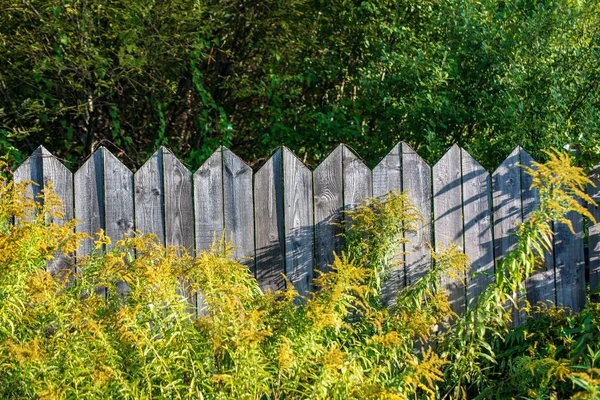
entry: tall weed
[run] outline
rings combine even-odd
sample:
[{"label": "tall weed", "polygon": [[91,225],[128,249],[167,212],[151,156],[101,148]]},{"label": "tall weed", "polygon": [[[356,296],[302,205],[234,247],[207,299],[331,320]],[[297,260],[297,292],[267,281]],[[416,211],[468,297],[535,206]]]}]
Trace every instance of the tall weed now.
[{"label": "tall weed", "polygon": [[[345,235],[346,250],[335,256],[331,270],[316,277],[317,290],[303,298],[289,285],[285,291],[263,293],[247,267],[232,259],[232,247],[223,239],[215,241],[212,250],[192,256],[178,248],[162,246],[154,236],[133,232],[114,243],[100,231],[95,239],[96,251],[72,264],[74,252],[85,235],[74,233],[75,222],[60,223],[60,203],[50,189],[43,192],[39,203],[28,197],[25,184],[0,180],[0,398],[87,399],[106,398],[249,399],[375,399],[491,397],[490,393],[534,398],[555,393],[594,397],[598,391],[598,310],[593,304],[577,316],[552,308],[520,328],[511,328],[509,303],[518,305],[516,295],[552,239],[551,221],[565,221],[566,212],[574,211],[590,217],[573,195],[591,201],[582,190],[587,180],[565,154],[551,153],[549,162],[529,171],[542,200],[540,206],[519,229],[517,246],[496,271],[495,280],[461,318],[454,316],[439,282],[443,274],[462,276],[469,268],[469,259],[454,246],[433,253],[433,263],[421,279],[399,291],[393,306],[385,305],[380,293],[391,268],[398,268],[406,241],[404,233],[413,230],[421,217],[405,193],[392,192],[382,199],[372,199],[346,215],[350,223]],[[192,313],[186,292],[199,294],[201,311]],[[62,253],[62,269],[49,273],[45,264]]]}]

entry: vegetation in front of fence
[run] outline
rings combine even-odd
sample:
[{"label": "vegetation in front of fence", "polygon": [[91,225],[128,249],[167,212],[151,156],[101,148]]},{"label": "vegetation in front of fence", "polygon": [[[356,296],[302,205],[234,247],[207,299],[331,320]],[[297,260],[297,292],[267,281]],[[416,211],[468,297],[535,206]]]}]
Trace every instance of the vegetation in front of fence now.
[{"label": "vegetation in front of fence", "polygon": [[[457,279],[467,279],[468,259],[455,245],[433,255],[434,263],[423,277],[399,293],[394,307],[381,305],[379,289],[389,270],[395,267],[394,254],[404,242],[402,234],[414,228],[420,216],[405,194],[391,193],[383,201],[375,199],[347,214],[353,223],[346,233],[346,250],[334,260],[331,272],[320,275],[315,283],[319,289],[302,301],[294,290],[263,294],[245,266],[230,258],[232,248],[221,239],[210,251],[193,257],[175,247],[162,247],[152,235],[131,234],[114,244],[101,232],[96,239],[96,252],[80,260],[76,269],[49,274],[45,262],[60,253],[71,254],[84,235],[73,232],[73,223],[56,224],[58,199],[49,191],[44,191],[43,206],[24,195],[25,184],[0,183],[0,366],[0,395],[4,398],[346,398],[444,398],[507,396],[536,398],[576,396],[594,398],[599,390],[598,369],[600,342],[598,306],[589,303],[579,315],[571,316],[553,308],[519,328],[511,328],[509,320],[516,297],[549,236],[548,222],[562,219],[568,211],[587,213],[571,195],[585,196],[580,189],[587,180],[565,155],[551,155],[549,162],[530,172],[540,192],[541,205],[519,229],[519,244],[496,273],[496,283],[489,286],[463,318],[454,315],[439,282],[442,274],[452,274]],[[194,318],[181,286],[193,294],[199,291],[204,314]]]}]

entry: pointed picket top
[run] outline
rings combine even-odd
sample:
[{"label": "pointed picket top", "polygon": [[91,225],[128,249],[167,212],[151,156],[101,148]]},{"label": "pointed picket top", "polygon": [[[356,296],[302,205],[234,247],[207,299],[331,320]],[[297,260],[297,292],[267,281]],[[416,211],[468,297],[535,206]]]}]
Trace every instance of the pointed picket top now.
[{"label": "pointed picket top", "polygon": [[211,156],[207,158],[197,170],[193,174],[195,178],[198,175],[204,175],[211,171],[218,165],[222,165],[222,154],[224,150],[224,146],[219,146],[212,154]]},{"label": "pointed picket top", "polygon": [[336,148],[329,153],[316,167],[314,170],[314,173],[317,173],[317,171],[321,171],[325,169],[329,169],[332,163],[342,162],[341,160],[343,149],[343,145],[339,144]]},{"label": "pointed picket top", "polygon": [[264,163],[261,165],[255,173],[255,176],[265,173],[264,170],[272,169],[274,164],[279,164],[282,160],[282,158],[283,146],[281,146],[274,150]]},{"label": "pointed picket top", "polygon": [[372,172],[373,176],[373,197],[381,197],[393,190],[400,192],[402,190],[401,177],[401,144],[398,142],[386,156],[382,158],[378,164],[374,167]]},{"label": "pointed picket top", "polygon": [[38,202],[43,203],[43,199],[39,197],[43,189],[47,188],[50,181],[53,187],[53,191],[62,201],[62,211],[65,217],[61,218],[51,217],[52,222],[56,222],[60,225],[73,218],[73,174],[54,156],[43,146],[39,146],[13,173],[13,179],[16,184],[25,181],[31,181],[36,183],[27,185],[27,196],[37,199]]},{"label": "pointed picket top", "polygon": [[[394,167],[400,168],[400,159],[396,164],[395,162],[395,158],[399,152],[399,151],[404,143],[405,142],[398,142],[397,144],[393,146],[393,147],[385,156],[381,158],[377,164],[373,169],[373,170],[384,167],[386,165],[390,165]],[[391,165],[389,161],[394,161]],[[394,159],[390,160],[390,157]]]},{"label": "pointed picket top", "polygon": [[480,171],[484,171],[489,175],[490,175],[488,171],[466,150],[461,148],[461,156],[464,162],[467,162],[473,167],[471,168]]},{"label": "pointed picket top", "polygon": [[94,171],[99,176],[97,177],[103,176],[103,159],[105,155],[106,148],[104,146],[100,146],[90,155],[74,174],[75,179],[76,178],[82,175],[90,174],[90,171]]},{"label": "pointed picket top", "polygon": [[13,173],[13,181],[16,183],[20,183],[26,181],[31,181],[36,183],[38,185],[32,184],[27,185],[27,195],[31,198],[37,198],[43,188],[44,181],[43,178],[43,167],[42,158],[45,150],[41,145],[27,158],[21,164]]},{"label": "pointed picket top", "polygon": [[[185,175],[191,177],[192,173],[186,165],[180,160],[174,154],[170,149],[162,145],[159,150],[161,154],[163,162],[163,166],[166,168],[169,163],[169,167],[175,168]],[[164,176],[167,177],[167,175]]]},{"label": "pointed picket top", "polygon": [[456,157],[460,157],[460,154],[462,150],[461,147],[456,144],[453,144],[442,156],[434,165],[433,168],[435,168],[439,170],[440,166],[441,165],[446,162],[449,158]]},{"label": "pointed picket top", "polygon": [[290,163],[294,163],[295,167],[299,168],[303,170],[308,170],[310,173],[310,168],[290,149],[286,146],[282,146],[283,156],[284,162]]},{"label": "pointed picket top", "polygon": [[499,173],[499,170],[504,172],[504,169],[509,167],[516,166],[520,161],[520,155],[522,150],[521,146],[516,146],[513,150],[496,169],[496,170],[493,171],[492,176],[493,176]]},{"label": "pointed picket top", "polygon": [[362,202],[364,198],[372,197],[372,175],[371,171],[359,156],[343,143],[342,145],[343,184],[344,192],[344,209],[349,210],[353,209]]},{"label": "pointed picket top", "polygon": [[354,149],[344,143],[343,143],[338,146],[342,148],[342,150],[344,158],[354,163],[355,162],[363,166],[363,167],[368,169],[368,167],[362,158],[358,154]]},{"label": "pointed picket top", "polygon": [[[241,171],[245,171],[252,172],[252,169],[248,163],[232,151],[232,150],[225,146],[220,146],[219,149],[221,149],[223,156],[223,160],[225,168],[229,165],[234,165],[239,169],[237,173],[241,173]],[[225,161],[229,160],[229,162]]]},{"label": "pointed picket top", "polygon": [[153,166],[158,164],[158,160],[161,156],[161,150],[160,148],[152,154],[140,167],[136,170],[135,175],[142,174],[142,170],[150,168],[153,168]]},{"label": "pointed picket top", "polygon": [[413,147],[409,144],[404,141],[400,142],[403,158],[406,154],[410,156],[420,163],[424,164],[430,167],[426,160],[425,159],[421,157]]},{"label": "pointed picket top", "polygon": [[106,164],[110,163],[111,167],[118,169],[119,172],[124,173],[129,172],[127,173],[133,174],[133,172],[122,162],[111,152],[107,149],[103,147],[102,146],[103,151],[102,156],[103,154],[103,159],[105,163]]},{"label": "pointed picket top", "polygon": [[24,160],[21,164],[13,173],[13,178],[15,182],[21,182],[27,180],[33,181],[39,185],[31,188],[36,195],[43,189],[47,180],[48,176],[57,173],[62,175],[71,173],[60,161],[43,146],[40,145],[28,158]]}]

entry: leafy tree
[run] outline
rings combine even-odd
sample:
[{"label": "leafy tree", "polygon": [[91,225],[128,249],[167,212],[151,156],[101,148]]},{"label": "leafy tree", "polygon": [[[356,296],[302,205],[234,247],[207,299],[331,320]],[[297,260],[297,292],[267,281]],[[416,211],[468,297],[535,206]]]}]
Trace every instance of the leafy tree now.
[{"label": "leafy tree", "polygon": [[598,116],[600,93],[600,7],[595,0],[439,0],[361,1],[319,0],[219,1],[163,0],[3,0],[0,11],[0,149],[16,162],[42,143],[74,167],[100,143],[128,154],[130,167],[137,167],[160,145],[168,145],[194,169],[222,142],[248,161],[261,161],[278,145],[285,144],[311,165],[319,161],[341,141],[357,148],[366,161],[373,164],[398,140],[406,140],[432,163],[453,143],[462,144],[489,169],[495,167],[517,143],[543,158],[539,150],[569,144],[578,147],[586,164],[597,162],[600,151]]}]

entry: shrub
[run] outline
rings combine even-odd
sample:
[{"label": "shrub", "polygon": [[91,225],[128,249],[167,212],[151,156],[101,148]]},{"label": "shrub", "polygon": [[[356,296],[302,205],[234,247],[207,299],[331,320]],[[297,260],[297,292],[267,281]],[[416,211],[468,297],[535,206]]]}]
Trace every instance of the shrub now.
[{"label": "shrub", "polygon": [[[155,236],[132,232],[114,244],[101,231],[96,238],[96,251],[73,264],[73,253],[85,235],[74,233],[74,222],[59,224],[60,203],[50,190],[43,191],[39,203],[28,197],[23,184],[0,181],[0,397],[5,398],[212,398],[219,399],[358,398],[387,399],[490,396],[493,391],[507,396],[536,398],[552,393],[594,396],[598,389],[598,309],[591,305],[580,315],[568,316],[557,308],[519,328],[511,328],[509,302],[516,303],[515,294],[533,270],[535,261],[552,235],[547,221],[561,219],[569,211],[586,212],[571,196],[586,197],[581,190],[586,179],[564,154],[550,154],[550,162],[529,171],[541,197],[541,205],[519,229],[519,244],[496,274],[496,280],[462,318],[455,318],[438,281],[442,274],[462,275],[469,269],[468,258],[454,246],[433,254],[434,263],[422,278],[399,292],[394,307],[383,304],[379,290],[404,241],[402,233],[413,228],[420,216],[405,194],[392,192],[382,200],[372,199],[347,215],[352,223],[346,233],[346,250],[335,257],[330,272],[318,274],[315,284],[318,290],[303,298],[290,285],[286,291],[263,293],[246,267],[231,258],[232,247],[221,238],[210,251],[191,256],[179,248],[161,246]],[[195,313],[189,299],[198,292],[199,311]],[[63,267],[51,273],[46,264],[53,259]]]}]

